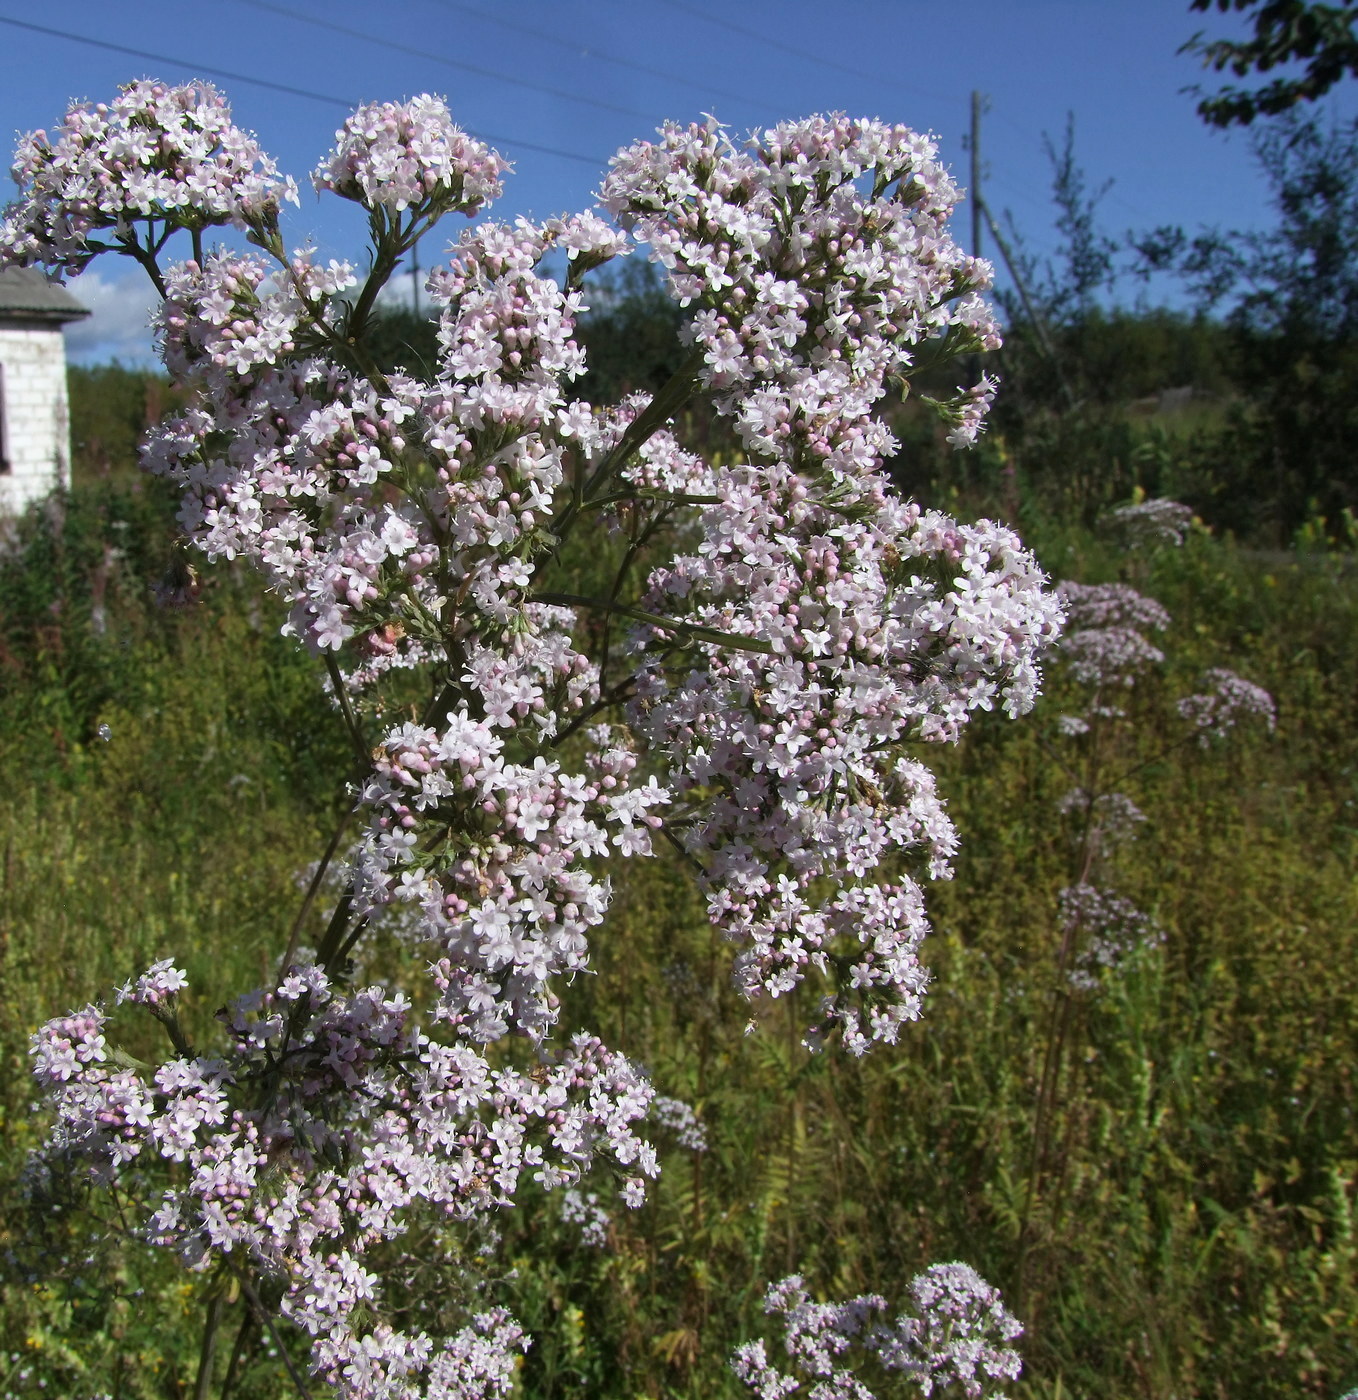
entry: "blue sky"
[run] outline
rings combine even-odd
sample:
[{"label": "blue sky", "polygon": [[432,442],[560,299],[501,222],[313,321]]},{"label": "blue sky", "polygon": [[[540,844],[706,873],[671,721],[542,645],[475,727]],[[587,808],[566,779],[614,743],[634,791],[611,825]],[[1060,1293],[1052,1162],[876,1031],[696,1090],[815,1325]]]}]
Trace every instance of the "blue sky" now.
[{"label": "blue sky", "polygon": [[[103,99],[130,77],[210,78],[231,95],[237,117],[300,182],[325,152],[348,104],[431,91],[447,96],[457,121],[489,137],[517,166],[496,214],[541,217],[587,207],[611,151],[650,132],[664,118],[690,119],[710,111],[739,131],[815,111],[846,110],[932,130],[963,185],[969,178],[964,141],[973,89],[989,98],[982,129],[986,199],[997,212],[1008,210],[1034,253],[1055,243],[1044,132],[1059,140],[1069,112],[1075,115],[1077,157],[1093,185],[1114,181],[1101,209],[1109,234],[1166,224],[1252,228],[1271,223],[1266,186],[1256,170],[1245,134],[1212,132],[1197,118],[1187,86],[1214,79],[1177,48],[1201,27],[1216,35],[1242,31],[1239,17],[1196,14],[1185,0],[844,0],[833,6],[808,0],[478,0],[392,0],[381,6],[349,0],[137,1],[119,8],[76,0],[49,10],[0,0],[0,133],[53,125],[71,98]],[[80,292],[98,314],[71,334],[72,355],[89,360],[145,354],[144,297],[131,269],[99,265]],[[332,198],[318,204],[307,191],[291,226],[296,242],[309,237],[327,254],[361,256],[361,223]],[[1330,104],[1338,116],[1358,110],[1352,93]],[[969,237],[965,204],[958,236]]]}]

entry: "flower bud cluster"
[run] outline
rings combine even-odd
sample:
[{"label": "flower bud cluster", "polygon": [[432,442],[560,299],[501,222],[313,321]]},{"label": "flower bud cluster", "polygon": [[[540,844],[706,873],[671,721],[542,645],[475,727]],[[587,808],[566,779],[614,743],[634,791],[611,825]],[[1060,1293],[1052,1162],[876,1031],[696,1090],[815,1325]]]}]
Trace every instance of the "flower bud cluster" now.
[{"label": "flower bud cluster", "polygon": [[[465,1041],[440,1045],[413,1026],[409,1002],[378,987],[343,993],[316,967],[293,967],[273,990],[253,992],[222,1013],[231,1048],[220,1058],[181,1056],[148,1073],[118,1064],[107,1048],[105,1015],[95,1007],[48,1023],[34,1037],[35,1071],[57,1114],[45,1157],[82,1167],[100,1180],[117,1181],[133,1160],[182,1164],[145,1227],[152,1242],[175,1248],[191,1267],[203,1269],[225,1256],[283,1284],[282,1313],[312,1336],[314,1370],[343,1397],[492,1394],[506,1385],[518,1328],[491,1314],[437,1347],[426,1337],[362,1321],[380,1308],[379,1281],[364,1261],[372,1247],[403,1235],[423,1212],[463,1220],[512,1200],[525,1172],[549,1189],[575,1183],[599,1153],[633,1169],[625,1197],[630,1203],[657,1169],[654,1151],[630,1126],[647,1115],[651,1086],[628,1062],[585,1035],[526,1070],[493,1065]],[[159,963],[140,978],[128,999],[154,1004],[185,986],[182,972]],[[456,1390],[453,1383],[480,1374],[490,1389]]]},{"label": "flower bud cluster", "polygon": [[793,1369],[790,1375],[770,1364],[764,1342],[745,1343],[734,1352],[731,1369],[762,1400],[782,1400],[812,1381],[807,1393],[819,1400],[874,1400],[874,1393],[855,1372],[855,1366],[871,1361],[888,1373],[897,1373],[925,1397],[952,1387],[972,1400],[987,1396],[1002,1400],[1001,1384],[1017,1379],[1022,1363],[1010,1344],[1023,1331],[996,1291],[967,1264],[935,1264],[913,1279],[909,1289],[915,1311],[890,1322],[876,1319],[888,1309],[884,1297],[865,1294],[843,1303],[812,1303],[802,1278],[794,1274],[769,1288],[764,1311],[784,1319],[783,1347]]},{"label": "flower bud cluster", "polygon": [[[895,450],[895,440],[872,410],[892,379],[908,374],[924,341],[942,337],[955,349],[991,349],[999,344],[998,326],[980,294],[993,279],[990,266],[963,253],[945,230],[958,190],[937,160],[934,141],[902,127],[837,115],[781,124],[737,150],[720,124],[663,126],[657,142],[641,142],[618,153],[601,191],[602,204],[669,270],[672,291],[685,304],[697,304],[692,333],[701,355],[700,377],[731,416],[749,452],[807,468],[828,465],[845,473],[875,464]],[[972,441],[993,384],[977,390],[975,411],[958,417],[957,441]]]},{"label": "flower bud cluster", "polygon": [[174,967],[172,959],[164,959],[154,964],[144,973],[125,984],[117,993],[117,1002],[155,1007],[167,1002],[187,985],[187,979],[182,970]]},{"label": "flower bud cluster", "polygon": [[0,260],[27,265],[42,263],[62,274],[79,273],[106,245],[90,239],[101,230],[126,239],[134,222],[158,220],[198,232],[210,226],[261,227],[276,223],[280,200],[296,201],[296,187],[290,179],[282,179],[253,137],[233,124],[229,104],[209,83],[176,86],[142,80],[125,86],[111,104],[73,105],[54,139],[41,130],[22,137],[12,172],[24,195],[6,210],[0,233]]},{"label": "flower bud cluster", "polygon": [[374,103],[359,107],[336,134],[336,144],[311,176],[317,190],[329,190],[371,209],[380,206],[397,213],[416,206],[440,212],[458,211],[471,216],[502,192],[501,176],[510,167],[499,155],[454,124],[444,99],[422,94],[404,103]]},{"label": "flower bud cluster", "polygon": [[950,401],[934,401],[939,414],[950,427],[945,439],[952,447],[960,448],[973,446],[982,429],[998,388],[998,380],[984,374],[978,384],[967,390],[959,388],[957,395]]},{"label": "flower bud cluster", "polygon": [[314,309],[358,282],[351,265],[333,260],[324,268],[313,265],[305,254],[296,254],[276,289],[266,285],[276,271],[258,255],[218,252],[208,256],[203,267],[192,261],[173,266],[166,275],[166,296],[154,319],[161,356],[172,376],[183,385],[199,380],[218,398],[235,398],[236,381],[264,367],[275,365],[296,351],[301,328]]}]

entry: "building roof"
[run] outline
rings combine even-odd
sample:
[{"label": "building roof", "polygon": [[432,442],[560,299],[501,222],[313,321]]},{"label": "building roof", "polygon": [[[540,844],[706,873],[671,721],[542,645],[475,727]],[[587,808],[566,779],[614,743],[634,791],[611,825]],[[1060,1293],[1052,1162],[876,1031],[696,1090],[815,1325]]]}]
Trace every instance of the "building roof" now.
[{"label": "building roof", "polygon": [[55,325],[84,318],[90,314],[89,309],[83,306],[62,286],[48,281],[42,271],[36,268],[0,268],[0,324],[40,322]]}]

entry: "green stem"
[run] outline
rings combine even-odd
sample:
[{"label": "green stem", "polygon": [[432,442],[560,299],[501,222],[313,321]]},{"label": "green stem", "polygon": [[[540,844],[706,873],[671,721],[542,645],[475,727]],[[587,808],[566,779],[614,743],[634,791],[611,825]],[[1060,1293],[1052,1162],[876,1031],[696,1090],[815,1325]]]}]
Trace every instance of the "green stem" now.
[{"label": "green stem", "polygon": [[330,840],[307,890],[305,897],[293,923],[278,975],[280,981],[293,961],[303,923],[313,904],[325,875],[338,847],[343,834],[353,814],[352,809],[345,811]]},{"label": "green stem", "polygon": [[329,676],[358,760],[360,771],[365,771],[371,767],[371,756],[369,747],[365,742],[350,703],[349,697],[333,653],[326,651],[325,662]]},{"label": "green stem", "polygon": [[147,1007],[151,1013],[164,1027],[177,1053],[184,1059],[193,1059],[194,1055],[191,1045],[185,1036],[179,1023],[176,1011],[171,1007],[152,1005]]},{"label": "green stem", "polygon": [[279,264],[299,298],[307,309],[311,324],[328,345],[340,362],[354,369],[365,378],[382,394],[390,393],[388,381],[375,362],[358,340],[341,334],[323,317],[323,306],[308,294],[306,290],[298,281],[282,244],[281,236],[276,233],[269,235],[259,229],[250,239]]},{"label": "green stem", "polygon": [[208,1302],[194,1392],[194,1400],[208,1400],[212,1377],[217,1334],[225,1302],[224,1293],[219,1289],[213,1293]]},{"label": "green stem", "polygon": [[584,493],[587,499],[686,402],[695,391],[699,369],[703,362],[702,348],[696,346],[680,367],[659,391],[644,411],[631,423],[620,441],[605,457],[587,480]]},{"label": "green stem", "polygon": [[589,499],[663,424],[670,420],[695,391],[698,372],[702,363],[702,350],[696,347],[656,395],[648,406],[630,425],[617,445],[610,451],[582,484],[577,477],[570,501],[559,517],[551,523],[550,529],[557,542],[552,551],[553,558],[558,554],[580,512],[597,504]]},{"label": "green stem", "polygon": [[333,969],[341,966],[368,927],[369,921],[366,917],[360,919],[329,960],[324,970],[329,975]]},{"label": "green stem", "polygon": [[166,298],[167,288],[153,253],[132,240],[124,242],[120,251],[131,257],[141,265],[149,276],[162,300]]},{"label": "green stem", "polygon": [[344,939],[352,904],[352,894],[346,893],[337,903],[327,930],[317,951],[317,961],[322,970],[328,972]]},{"label": "green stem", "polygon": [[532,601],[553,605],[591,608],[628,617],[635,621],[669,631],[681,632],[695,640],[745,651],[768,655],[776,654],[774,644],[766,640],[744,636],[660,615],[619,603],[567,593],[546,593],[535,595]]},{"label": "green stem", "polygon": [[283,1340],[250,1281],[241,1268],[228,1257],[228,1261],[240,1283],[242,1291],[255,1312],[262,1327],[266,1329],[272,1338],[292,1382],[302,1400],[311,1400],[310,1392],[288,1352]]},{"label": "green stem", "polygon": [[240,1326],[237,1332],[228,1363],[227,1373],[222,1386],[221,1400],[228,1400],[234,1390],[239,1373],[246,1360],[247,1348],[250,1342],[254,1321],[254,1312],[247,1306],[242,1317]]},{"label": "green stem", "polygon": [[576,732],[600,713],[628,699],[632,683],[630,677],[575,716],[565,728],[551,740],[547,747],[551,749],[558,749]]}]

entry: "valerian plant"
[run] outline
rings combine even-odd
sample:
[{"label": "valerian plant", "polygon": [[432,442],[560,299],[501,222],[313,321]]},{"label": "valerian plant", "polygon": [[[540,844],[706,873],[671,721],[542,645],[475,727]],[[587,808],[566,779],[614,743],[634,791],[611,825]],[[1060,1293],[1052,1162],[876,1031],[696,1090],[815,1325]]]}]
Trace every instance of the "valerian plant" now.
[{"label": "valerian plant", "polygon": [[[1162,946],[1165,937],[1154,916],[1117,891],[1117,857],[1148,820],[1131,794],[1138,779],[1172,755],[1218,746],[1242,725],[1276,726],[1274,699],[1260,687],[1225,668],[1209,667],[1200,678],[1202,690],[1173,699],[1153,683],[1167,656],[1154,639],[1169,630],[1171,618],[1161,603],[1126,583],[1088,585],[1064,580],[1057,589],[1066,607],[1066,631],[1055,654],[1069,711],[1055,718],[1047,747],[1049,758],[1071,784],[1056,805],[1070,837],[1069,883],[1057,891],[1058,921],[1054,943],[1055,984],[1046,1016],[1045,1043],[1032,1132],[1032,1152],[1019,1240],[1020,1282],[1044,1197],[1059,1197],[1065,1165],[1055,1137],[1063,1065],[1077,1056],[1082,1021],[1108,983]],[[1132,503],[1111,513],[1107,522],[1131,552],[1181,546],[1192,525],[1192,511],[1177,502],[1160,499]],[[1149,754],[1137,738],[1149,733],[1160,738]]]},{"label": "valerian plant", "polygon": [[[919,367],[997,346],[987,265],[963,254],[945,228],[958,193],[926,136],[842,115],[783,124],[737,144],[719,124],[671,125],[614,157],[594,211],[544,222],[484,223],[460,236],[427,288],[440,308],[438,376],[381,373],[364,345],[380,294],[402,258],[441,218],[476,215],[499,193],[506,162],[455,126],[438,98],[361,107],[311,177],[316,189],[364,207],[372,240],[368,272],[288,246],[280,218],[297,194],[212,88],[140,82],[21,142],[0,259],[64,276],[109,251],[140,263],[159,291],[158,350],[190,406],[149,436],[144,465],[181,488],[183,532],[210,559],[247,559],[289,608],[286,631],[321,661],[353,749],[348,808],[310,889],[339,864],[343,891],[313,952],[281,929],[279,974],[259,989],[203,989],[222,1008],[216,1040],[195,1045],[179,1013],[185,978],[168,958],[127,983],[115,999],[163,1026],[169,1056],[149,1065],[118,1049],[117,1010],[96,1004],[50,1022],[34,1036],[35,1066],[55,1123],[33,1171],[35,1190],[103,1189],[120,1226],[218,1281],[209,1292],[197,1394],[215,1386],[214,1340],[230,1308],[276,1344],[299,1395],[318,1382],[342,1397],[503,1395],[527,1338],[475,1277],[477,1229],[528,1182],[572,1192],[595,1163],[612,1163],[625,1205],[640,1204],[658,1157],[640,1131],[655,1094],[641,1069],[587,1034],[554,1039],[564,993],[609,910],[609,867],[667,846],[692,869],[754,1011],[810,979],[821,989],[806,1043],[863,1053],[919,1017],[927,980],[917,952],[927,927],[920,877],[947,875],[956,835],[915,744],[956,740],[975,709],[1029,710],[1062,610],[1033,559],[1005,527],[962,523],[896,496],[881,467],[896,445],[881,409]],[[588,271],[644,244],[692,315],[683,365],[659,391],[601,412],[571,398]],[[880,1364],[930,1390],[954,1382],[977,1396],[1017,1373],[1013,1320],[965,1265],[917,1279],[914,1316],[862,1335]],[[389,1302],[414,1239],[440,1241],[464,1273],[459,1296]],[[702,461],[675,437],[680,411],[699,399],[728,420],[744,452],[729,466]],[[974,441],[995,385],[988,379],[937,405],[957,446]],[[359,976],[381,927],[413,954],[399,986]],[[609,560],[608,586],[578,594],[562,562],[580,542]],[[738,1372],[765,1394],[795,1388],[746,1349]],[[789,1279],[769,1297],[805,1313],[802,1284]],[[608,1221],[596,1193],[570,1197],[571,1210]],[[288,1355],[295,1328],[308,1339],[310,1378]],[[230,227],[246,246],[208,247],[210,230]],[[859,1298],[845,1317],[886,1305]],[[177,237],[189,258],[162,261]]]}]

